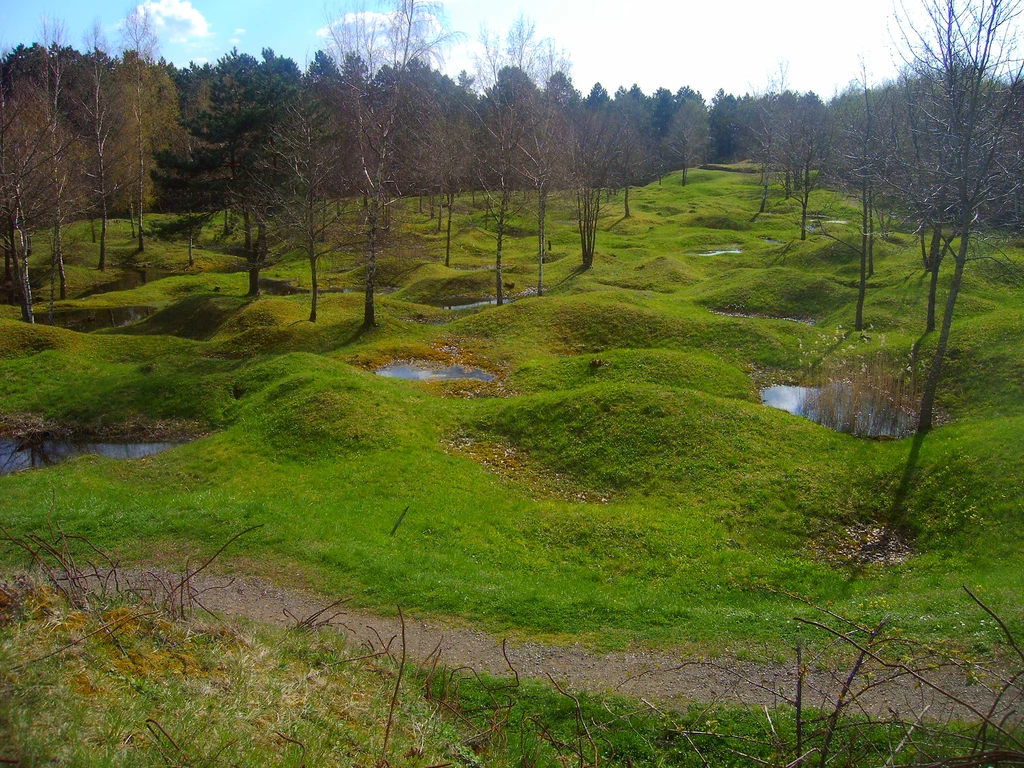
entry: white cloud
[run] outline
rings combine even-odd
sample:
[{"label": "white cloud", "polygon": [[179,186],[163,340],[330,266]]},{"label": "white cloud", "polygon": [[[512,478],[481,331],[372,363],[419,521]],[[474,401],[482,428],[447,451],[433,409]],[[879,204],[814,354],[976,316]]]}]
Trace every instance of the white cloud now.
[{"label": "white cloud", "polygon": [[210,36],[209,25],[202,13],[191,4],[190,0],[148,0],[139,6],[140,10],[148,12],[158,33],[172,43],[185,43],[195,38],[205,38]]},{"label": "white cloud", "polygon": [[246,33],[246,29],[242,28],[237,28],[233,31],[235,35],[243,35]]}]

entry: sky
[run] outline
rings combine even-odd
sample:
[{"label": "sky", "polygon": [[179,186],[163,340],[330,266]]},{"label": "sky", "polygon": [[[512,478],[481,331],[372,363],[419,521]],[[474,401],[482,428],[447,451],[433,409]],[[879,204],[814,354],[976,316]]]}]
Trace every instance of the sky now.
[{"label": "sky", "polygon": [[[473,73],[482,28],[502,35],[521,14],[535,25],[537,38],[549,38],[570,57],[573,81],[584,94],[598,81],[610,92],[636,84],[648,95],[661,86],[674,91],[687,84],[709,100],[719,88],[736,95],[761,92],[780,82],[795,91],[814,91],[826,99],[860,77],[862,62],[872,83],[894,76],[900,60],[895,41],[901,39],[892,0],[788,0],[784,3],[738,0],[444,0],[443,7],[451,30],[461,33],[461,40],[448,52],[445,70],[453,76],[463,69]],[[318,0],[145,0],[160,39],[159,53],[174,64],[214,62],[233,47],[258,56],[266,46],[304,66],[324,43],[323,28],[353,5],[324,5]],[[120,22],[135,6],[122,0],[42,0],[35,2],[0,0],[0,49],[41,39],[44,25],[62,27],[65,42],[82,49],[84,36],[98,22],[114,50],[118,47]],[[359,7],[375,8],[371,0]]]}]

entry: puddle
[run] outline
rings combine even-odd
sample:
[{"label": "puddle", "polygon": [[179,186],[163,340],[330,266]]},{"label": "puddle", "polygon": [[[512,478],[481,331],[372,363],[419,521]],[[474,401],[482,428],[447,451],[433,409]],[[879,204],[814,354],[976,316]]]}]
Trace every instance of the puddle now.
[{"label": "puddle", "polygon": [[183,444],[178,442],[126,443],[78,443],[50,441],[27,443],[28,442],[6,440],[0,442],[0,476],[23,470],[49,466],[80,455],[93,454],[116,459],[136,459],[146,457]]},{"label": "puddle", "polygon": [[834,381],[819,387],[779,386],[768,387],[761,391],[763,404],[806,418],[836,431],[863,437],[886,438],[901,438],[912,434],[916,431],[917,415],[912,409],[902,409],[893,405],[893,399],[882,392],[868,388],[856,391],[848,381]]},{"label": "puddle", "polygon": [[[459,310],[492,305],[497,305],[497,299],[472,299],[474,298],[464,299],[457,298],[455,299],[449,299],[437,304],[431,304],[431,306],[436,306],[448,310]],[[506,298],[504,303],[511,303],[511,299]]]},{"label": "puddle", "polygon": [[766,243],[776,245],[785,245],[784,241],[782,241],[769,237],[763,238]]},{"label": "puddle", "polygon": [[493,381],[496,376],[481,369],[464,367],[460,365],[443,366],[425,362],[415,362],[395,363],[379,368],[375,371],[376,375],[392,378],[427,381],[472,379],[482,381]]},{"label": "puddle", "polygon": [[151,268],[121,268],[116,272],[120,275],[112,281],[94,286],[81,294],[80,298],[107,293],[130,290],[167,277],[176,274],[168,270]]},{"label": "puddle", "polygon": [[714,256],[730,254],[741,254],[743,250],[739,249],[727,249],[723,250],[719,250],[707,252],[702,252],[697,255],[704,256]]},{"label": "puddle", "polygon": [[61,310],[54,311],[51,323],[46,312],[36,312],[36,323],[57,326],[84,333],[106,328],[119,328],[139,321],[148,317],[158,311],[156,306],[139,305],[134,306],[93,309]]},{"label": "puddle", "polygon": [[768,406],[786,411],[795,415],[803,416],[805,409],[807,398],[814,388],[795,386],[779,385],[766,388],[761,391],[762,403]]},{"label": "puddle", "polygon": [[777,316],[761,315],[713,309],[709,308],[709,312],[716,315],[729,317],[749,319],[758,319],[779,320],[798,323],[811,326],[816,325],[816,320],[812,318],[806,318],[782,316]]},{"label": "puddle", "polygon": [[276,296],[287,296],[305,294],[311,293],[309,289],[301,288],[289,281],[266,278],[260,277],[259,282],[260,292],[267,295]]}]

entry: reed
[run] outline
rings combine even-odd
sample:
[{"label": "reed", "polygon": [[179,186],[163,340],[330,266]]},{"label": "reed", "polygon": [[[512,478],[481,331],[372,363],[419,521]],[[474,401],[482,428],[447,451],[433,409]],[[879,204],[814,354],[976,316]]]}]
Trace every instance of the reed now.
[{"label": "reed", "polygon": [[864,437],[887,438],[900,438],[915,433],[920,398],[914,377],[909,371],[886,356],[880,354],[873,358],[844,360],[828,365],[822,369],[818,384],[808,391],[803,407],[803,416],[834,430]]}]

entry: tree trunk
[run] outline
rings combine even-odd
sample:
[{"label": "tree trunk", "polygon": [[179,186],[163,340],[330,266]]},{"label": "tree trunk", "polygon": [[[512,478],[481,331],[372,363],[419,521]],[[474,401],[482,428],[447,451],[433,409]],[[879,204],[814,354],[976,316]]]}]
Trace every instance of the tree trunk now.
[{"label": "tree trunk", "polygon": [[867,243],[868,265],[868,277],[873,277],[874,273],[873,250],[875,236],[873,199],[873,187],[869,187],[868,198],[868,239]]},{"label": "tree trunk", "polygon": [[442,231],[444,204],[444,197],[442,193],[439,193],[437,204],[437,230],[438,235]]},{"label": "tree trunk", "polygon": [[803,176],[803,188],[801,198],[801,208],[802,212],[801,223],[801,240],[806,241],[806,233],[807,209],[809,204],[810,186],[810,165],[804,167]]},{"label": "tree trunk", "polygon": [[54,240],[54,255],[59,277],[59,296],[62,301],[67,299],[67,284],[65,266],[63,260],[63,251],[62,228],[59,222],[55,225]]},{"label": "tree trunk", "polygon": [[869,205],[868,181],[864,179],[862,183],[862,236],[861,241],[859,285],[855,321],[855,331],[863,331],[863,309],[865,300],[868,265],[869,232],[868,234]]},{"label": "tree trunk", "polygon": [[449,191],[448,195],[446,235],[445,258],[445,266],[450,267],[451,240],[452,222],[452,212],[454,200],[454,193]]},{"label": "tree trunk", "polygon": [[955,270],[950,287],[938,342],[926,381],[919,416],[918,433],[928,432],[933,426],[933,413],[935,396],[940,378],[942,365],[946,351],[957,298],[961,286],[963,273],[968,253],[968,245],[969,235],[962,229],[961,242],[955,260]]},{"label": "tree trunk", "polygon": [[504,302],[502,267],[503,249],[506,219],[510,198],[510,193],[507,188],[503,188],[501,192],[498,215],[496,219],[497,240],[496,257],[496,302],[497,306],[502,306]]},{"label": "tree trunk", "polygon": [[[138,194],[138,253],[144,252],[144,229],[143,224],[144,190],[145,171],[144,164],[144,146],[142,122],[140,116],[138,131],[138,153],[139,171]],[[140,108],[141,110],[141,95],[140,98]]]},{"label": "tree trunk", "polygon": [[378,241],[378,221],[380,201],[375,193],[374,200],[367,202],[367,253],[366,276],[363,329],[368,330],[376,326],[374,295],[376,275]]},{"label": "tree trunk", "polygon": [[129,213],[130,225],[131,239],[136,239],[136,233],[134,211],[134,203],[129,202]]},{"label": "tree trunk", "polygon": [[311,271],[311,284],[312,288],[311,297],[311,306],[309,322],[313,323],[317,323],[318,290],[317,259],[314,242],[310,240],[307,246],[307,255],[309,259]]},{"label": "tree trunk", "polygon": [[5,272],[4,281],[9,283],[13,278],[13,271],[17,266],[16,232],[13,217],[8,217],[8,243],[5,252]]},{"label": "tree trunk", "polygon": [[626,185],[625,189],[624,198],[624,218],[630,218],[631,216],[629,204],[630,186]]},{"label": "tree trunk", "polygon": [[259,265],[257,264],[250,263],[248,271],[248,283],[249,285],[247,295],[248,298],[254,298],[260,295],[259,279],[260,269]]},{"label": "tree trunk", "polygon": [[926,323],[926,333],[934,332],[936,325],[936,312],[938,277],[944,251],[942,241],[941,228],[933,227],[931,243],[925,263],[926,269],[930,276],[927,314]]},{"label": "tree trunk", "polygon": [[30,252],[29,238],[21,228],[19,237],[21,241],[20,269],[15,258],[15,269],[17,273],[21,298],[22,319],[29,324],[34,324],[34,314],[28,261]]},{"label": "tree trunk", "polygon": [[542,297],[543,293],[544,262],[545,258],[546,222],[547,190],[543,184],[538,191],[538,280],[537,295]]},{"label": "tree trunk", "polygon": [[107,205],[105,198],[102,202],[100,238],[99,243],[99,258],[98,269],[105,272],[106,262],[106,247],[108,220]]},{"label": "tree trunk", "polygon": [[244,247],[247,253],[252,250],[252,234],[250,214],[248,208],[243,208]]}]

